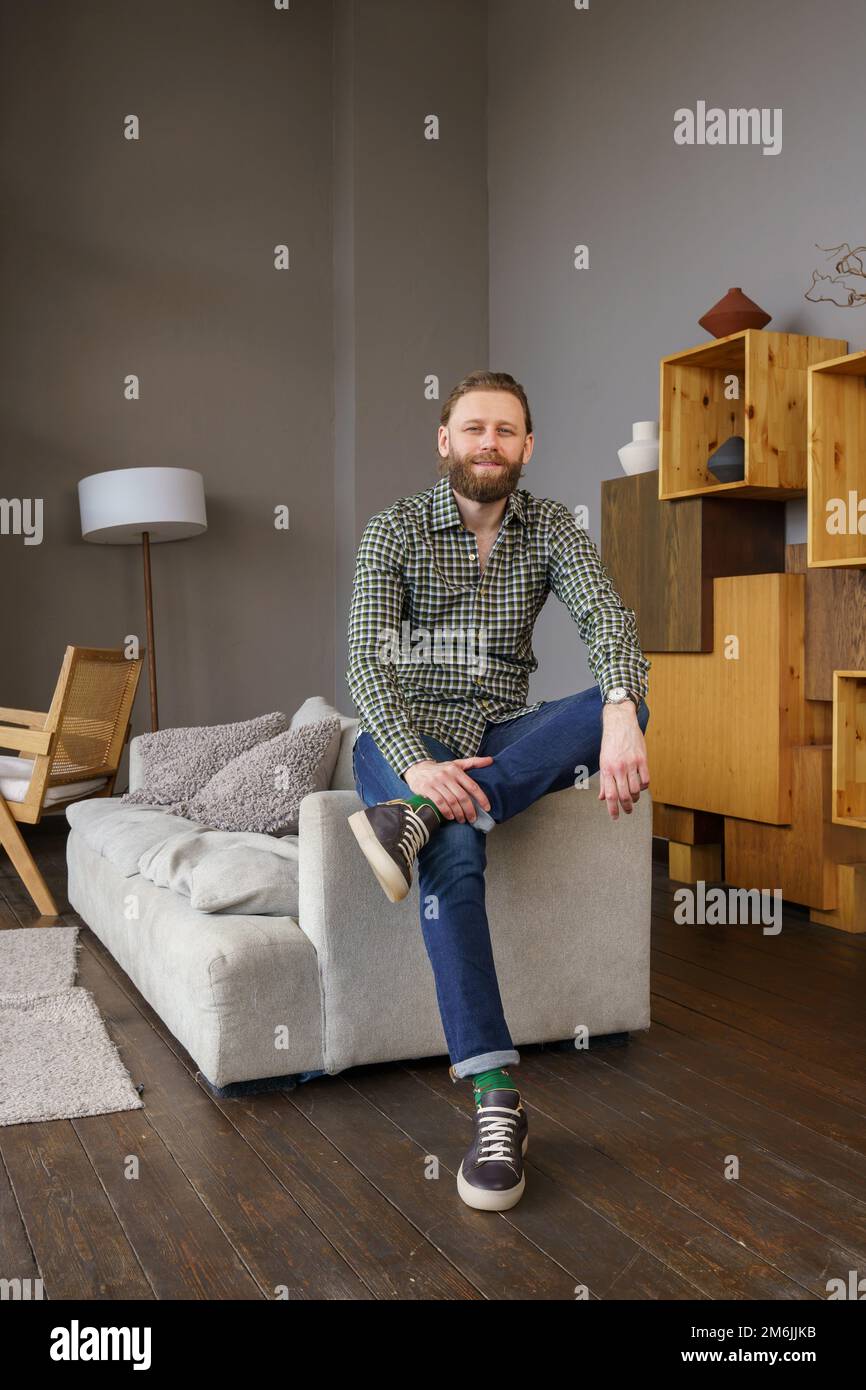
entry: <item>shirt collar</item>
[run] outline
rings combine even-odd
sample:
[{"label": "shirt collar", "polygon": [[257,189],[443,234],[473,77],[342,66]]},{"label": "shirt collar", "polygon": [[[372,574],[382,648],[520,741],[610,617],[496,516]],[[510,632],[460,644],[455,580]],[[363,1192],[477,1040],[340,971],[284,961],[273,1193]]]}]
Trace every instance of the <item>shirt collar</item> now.
[{"label": "shirt collar", "polygon": [[[432,501],[430,529],[435,531],[458,525],[463,527],[463,521],[456,503],[449,476],[445,475],[432,487]],[[503,521],[507,525],[516,519],[520,524],[525,524],[526,518],[524,497],[518,489],[509,495]]]}]

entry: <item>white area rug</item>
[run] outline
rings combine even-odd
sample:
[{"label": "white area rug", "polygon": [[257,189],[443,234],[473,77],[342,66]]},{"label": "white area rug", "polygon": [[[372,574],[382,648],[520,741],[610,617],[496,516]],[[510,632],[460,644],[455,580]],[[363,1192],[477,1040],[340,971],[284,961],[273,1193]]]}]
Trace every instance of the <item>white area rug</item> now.
[{"label": "white area rug", "polygon": [[91,993],[74,985],[78,927],[0,930],[0,1125],[79,1117],[140,1108],[144,1105],[107,1031]]}]

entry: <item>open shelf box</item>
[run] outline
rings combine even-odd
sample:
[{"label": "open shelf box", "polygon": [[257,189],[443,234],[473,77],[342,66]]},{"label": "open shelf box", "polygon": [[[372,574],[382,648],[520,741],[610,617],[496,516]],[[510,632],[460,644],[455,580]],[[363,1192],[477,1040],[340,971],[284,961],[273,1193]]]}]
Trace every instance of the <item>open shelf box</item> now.
[{"label": "open shelf box", "polygon": [[833,693],[832,800],[832,820],[838,824],[851,825],[866,829],[866,671],[847,671],[835,670],[834,674]]},{"label": "open shelf box", "polygon": [[807,556],[809,567],[834,566],[866,567],[866,352],[858,352],[816,365],[808,372],[808,409],[809,431]]},{"label": "open shelf box", "polygon": [[[804,495],[807,484],[807,395],[809,366],[837,356],[847,348],[847,341],[748,329],[663,358],[660,364],[660,445],[659,498],[663,500],[711,493],[775,499]],[[745,442],[744,479],[720,483],[706,467],[711,454],[732,435],[742,435]],[[730,378],[736,378],[738,394],[731,397]]]}]

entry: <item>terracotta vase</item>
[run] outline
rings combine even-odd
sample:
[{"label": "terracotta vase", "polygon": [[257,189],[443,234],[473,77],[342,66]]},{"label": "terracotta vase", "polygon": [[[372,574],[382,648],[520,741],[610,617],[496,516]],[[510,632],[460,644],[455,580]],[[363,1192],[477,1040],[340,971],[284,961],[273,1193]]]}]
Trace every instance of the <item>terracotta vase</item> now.
[{"label": "terracotta vase", "polygon": [[720,338],[747,328],[761,329],[770,321],[772,316],[745,295],[739,287],[728,289],[728,293],[698,320],[700,326],[715,337]]}]

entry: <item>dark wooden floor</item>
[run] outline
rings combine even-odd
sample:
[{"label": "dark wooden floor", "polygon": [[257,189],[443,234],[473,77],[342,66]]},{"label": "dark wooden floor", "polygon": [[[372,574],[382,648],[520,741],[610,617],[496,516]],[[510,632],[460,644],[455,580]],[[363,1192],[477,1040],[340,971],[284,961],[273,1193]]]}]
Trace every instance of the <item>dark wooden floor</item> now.
[{"label": "dark wooden floor", "polygon": [[[828,1279],[866,1268],[866,940],[808,924],[807,914],[791,908],[780,936],[763,936],[757,927],[687,927],[673,923],[672,885],[660,860],[654,867],[653,1027],[622,1046],[601,1045],[587,1053],[522,1047],[519,1079],[530,1122],[526,1195],[509,1214],[482,1214],[462,1205],[454,1176],[472,1135],[470,1091],[449,1081],[446,1057],[411,1064],[363,1068],[306,1083],[298,1090],[218,1103],[196,1080],[194,1064],[89,929],[69,910],[57,921],[82,925],[77,983],[91,990],[135,1084],[144,1083],[144,1110],[0,1128],[0,1270],[5,1278],[43,1278],[46,1298],[248,1299],[572,1299],[582,1285],[594,1299],[825,1299]],[[4,856],[0,871],[0,928],[28,927],[39,919]],[[40,828],[29,836],[43,871],[65,907],[65,836]],[[128,1155],[139,1156],[140,1177],[124,1176]],[[732,1155],[740,1162],[736,1181],[723,1176]],[[438,1160],[439,1178],[424,1177]]]}]

